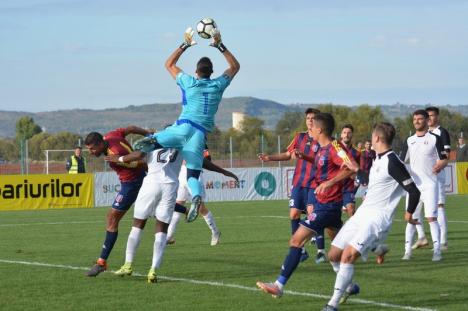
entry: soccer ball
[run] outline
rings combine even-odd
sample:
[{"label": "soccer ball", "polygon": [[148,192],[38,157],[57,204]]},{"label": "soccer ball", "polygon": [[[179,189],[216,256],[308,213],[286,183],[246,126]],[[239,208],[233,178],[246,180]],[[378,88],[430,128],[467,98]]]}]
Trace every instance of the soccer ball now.
[{"label": "soccer ball", "polygon": [[212,38],[211,37],[211,31],[215,28],[217,28],[217,26],[215,22],[212,18],[203,18],[202,20],[198,22],[197,26],[197,30],[198,34],[201,38],[208,39]]}]

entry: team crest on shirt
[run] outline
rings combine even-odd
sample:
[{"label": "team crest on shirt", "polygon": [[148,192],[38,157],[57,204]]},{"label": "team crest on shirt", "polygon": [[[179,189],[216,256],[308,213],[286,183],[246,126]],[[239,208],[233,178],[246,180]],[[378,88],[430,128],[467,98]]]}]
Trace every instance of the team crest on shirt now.
[{"label": "team crest on shirt", "polygon": [[319,161],[319,165],[322,166],[323,166],[326,160],[326,156],[322,155],[324,156],[320,156]]},{"label": "team crest on shirt", "polygon": [[318,151],[319,147],[316,143],[313,147],[313,152],[316,153]]}]

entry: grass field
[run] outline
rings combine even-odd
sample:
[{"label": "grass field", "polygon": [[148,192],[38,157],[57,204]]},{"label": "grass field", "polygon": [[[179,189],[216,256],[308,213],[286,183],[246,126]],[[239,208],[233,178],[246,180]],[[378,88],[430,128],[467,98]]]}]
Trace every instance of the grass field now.
[{"label": "grass field", "polygon": [[[177,242],[167,248],[158,283],[148,284],[145,277],[151,263],[153,239],[153,226],[148,225],[134,263],[136,276],[121,278],[107,272],[95,278],[84,277],[84,273],[93,263],[99,254],[104,235],[104,220],[106,209],[86,209],[4,212],[0,212],[0,310],[263,310],[321,310],[332,292],[335,276],[330,265],[325,263],[318,265],[310,259],[299,266],[287,286],[288,292],[280,299],[273,299],[255,288],[256,280],[274,281],[287,251],[290,231],[286,201],[256,201],[207,204],[215,216],[222,235],[221,243],[214,247],[209,246],[210,233],[202,218],[191,224],[180,223],[176,238]],[[415,250],[412,261],[405,262],[400,259],[403,254],[404,226],[401,207],[388,239],[391,250],[384,265],[377,265],[372,255],[367,263],[358,262],[354,279],[361,285],[361,294],[344,305],[339,310],[468,310],[468,293],[465,288],[468,278],[467,242],[468,238],[468,196],[448,196],[449,248],[441,263],[432,263],[430,249]],[[131,223],[131,213],[121,223],[118,240],[109,260],[110,269],[117,270],[123,262],[126,242]],[[308,246],[309,252],[315,253],[315,247]]]}]

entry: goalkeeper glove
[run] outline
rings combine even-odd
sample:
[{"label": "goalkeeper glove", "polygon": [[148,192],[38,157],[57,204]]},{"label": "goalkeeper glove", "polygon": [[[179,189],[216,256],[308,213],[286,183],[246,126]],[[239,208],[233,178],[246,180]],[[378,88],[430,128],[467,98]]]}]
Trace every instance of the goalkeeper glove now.
[{"label": "goalkeeper glove", "polygon": [[192,46],[197,44],[195,40],[193,39],[194,31],[192,28],[193,27],[188,27],[185,32],[184,35],[184,42],[180,45],[179,49],[180,48],[184,51],[188,48]]},{"label": "goalkeeper glove", "polygon": [[223,53],[225,52],[227,48],[225,46],[222,42],[221,35],[218,29],[217,28],[213,28],[210,33],[211,35],[213,40],[210,46],[217,48],[221,53]]}]

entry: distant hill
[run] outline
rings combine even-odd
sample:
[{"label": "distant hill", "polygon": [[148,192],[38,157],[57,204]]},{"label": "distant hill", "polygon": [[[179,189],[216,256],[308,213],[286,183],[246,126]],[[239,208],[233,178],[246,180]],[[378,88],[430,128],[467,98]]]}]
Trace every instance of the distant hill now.
[{"label": "distant hill", "polygon": [[[68,131],[84,135],[92,131],[105,132],[114,128],[133,124],[144,127],[159,129],[175,121],[180,111],[180,103],[173,104],[153,104],[137,106],[130,106],[123,108],[95,110],[87,109],[75,109],[33,113],[27,112],[0,111],[0,137],[14,137],[16,120],[23,116],[30,116],[34,118],[35,122],[45,129],[48,133],[54,133],[62,131]],[[286,111],[303,111],[307,107],[314,107],[319,104],[302,104],[285,105],[277,102],[250,97],[223,98],[216,117],[216,123],[219,128],[224,130],[232,127],[232,112],[243,112],[247,114],[264,120],[266,128],[273,129],[278,121]],[[421,108],[425,106],[411,106],[397,104],[389,106],[381,106],[384,114],[389,120],[399,116],[406,116],[417,108]],[[468,105],[463,106],[443,106],[451,111],[459,112],[468,117]]]}]

